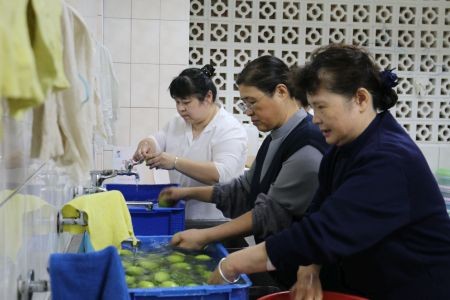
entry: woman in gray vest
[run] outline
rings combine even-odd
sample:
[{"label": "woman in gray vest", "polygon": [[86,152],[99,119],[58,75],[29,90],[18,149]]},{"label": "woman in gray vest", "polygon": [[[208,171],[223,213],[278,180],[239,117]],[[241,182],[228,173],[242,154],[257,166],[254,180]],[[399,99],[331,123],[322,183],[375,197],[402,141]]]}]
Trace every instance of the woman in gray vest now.
[{"label": "woman in gray vest", "polygon": [[160,196],[168,200],[193,199],[214,203],[231,221],[205,229],[191,229],[175,234],[171,244],[181,247],[199,250],[209,243],[235,237],[253,235],[258,243],[267,237],[289,226],[294,219],[301,218],[309,205],[318,184],[317,176],[321,159],[327,147],[324,139],[318,128],[312,124],[312,118],[304,109],[307,105],[306,98],[298,92],[295,97],[288,81],[289,69],[280,59],[272,56],[262,56],[249,63],[238,76],[237,83],[245,112],[250,117],[253,124],[261,131],[270,133],[264,141],[251,168],[242,175],[228,182],[207,187],[177,188],[170,188],[163,191]]}]

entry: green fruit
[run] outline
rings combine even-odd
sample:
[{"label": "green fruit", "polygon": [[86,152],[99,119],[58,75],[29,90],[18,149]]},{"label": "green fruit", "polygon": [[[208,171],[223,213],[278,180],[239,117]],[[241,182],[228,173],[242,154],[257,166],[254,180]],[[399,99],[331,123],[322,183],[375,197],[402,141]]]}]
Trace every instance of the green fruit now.
[{"label": "green fruit", "polygon": [[159,266],[159,264],[155,262],[146,260],[140,260],[137,264],[142,267],[149,270],[154,270],[158,268]]},{"label": "green fruit", "polygon": [[201,265],[195,265],[194,267],[197,272],[200,272],[205,270],[208,268],[204,265],[200,264]]},{"label": "green fruit", "polygon": [[170,207],[174,206],[175,202],[170,201],[164,196],[160,194],[158,198],[158,203],[159,207]]},{"label": "green fruit", "polygon": [[132,263],[128,261],[122,261],[122,266],[123,264],[124,269],[128,268],[133,265],[132,264]]},{"label": "green fruit", "polygon": [[155,287],[155,284],[154,283],[150,281],[142,280],[137,283],[137,286],[140,288],[151,288]]},{"label": "green fruit", "polygon": [[122,256],[129,256],[133,255],[133,252],[129,250],[125,249],[119,249],[118,252],[119,250],[119,255]]},{"label": "green fruit", "polygon": [[168,273],[161,271],[157,272],[154,275],[155,280],[159,282],[164,282],[168,280],[169,278],[170,280],[170,275]]},{"label": "green fruit", "polygon": [[145,271],[142,267],[136,266],[129,266],[129,267],[125,269],[126,274],[134,276],[138,276],[144,274],[144,270]]},{"label": "green fruit", "polygon": [[201,272],[201,275],[204,277],[202,278],[208,279],[212,273],[211,271],[205,271]]},{"label": "green fruit", "polygon": [[184,257],[179,255],[173,254],[166,257],[166,258],[169,262],[174,263],[182,262],[184,261]]},{"label": "green fruit", "polygon": [[179,285],[172,281],[165,281],[161,283],[161,286],[164,287],[175,287],[179,286]]},{"label": "green fruit", "polygon": [[188,284],[185,285],[188,286],[192,286],[190,287],[195,286],[199,286],[199,284],[192,283],[188,283]]},{"label": "green fruit", "polygon": [[178,262],[171,265],[172,270],[173,269],[178,270],[190,270],[191,268],[191,267],[188,263],[184,262]]},{"label": "green fruit", "polygon": [[133,276],[125,275],[126,282],[128,286],[133,285],[135,282],[135,278]]},{"label": "green fruit", "polygon": [[210,256],[203,254],[198,254],[200,255],[196,255],[195,258],[196,259],[200,261],[208,261],[212,259]]}]

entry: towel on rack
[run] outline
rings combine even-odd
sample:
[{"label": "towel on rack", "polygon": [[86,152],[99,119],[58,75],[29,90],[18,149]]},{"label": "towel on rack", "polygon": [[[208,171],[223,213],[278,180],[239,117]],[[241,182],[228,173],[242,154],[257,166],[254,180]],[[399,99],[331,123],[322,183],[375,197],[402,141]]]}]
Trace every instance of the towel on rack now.
[{"label": "towel on rack", "polygon": [[51,284],[52,300],[76,300],[80,299],[87,300],[92,300],[129,299],[124,271],[116,248],[110,246],[100,251],[81,254],[63,254],[59,253],[50,255],[49,264],[49,269]]},{"label": "towel on rack", "polygon": [[[111,245],[115,246],[119,248],[122,241],[134,236],[130,213],[122,194],[118,191],[110,191],[94,194],[81,196],[74,199],[67,203],[62,209],[62,215],[66,218],[74,218],[78,217],[80,211],[87,214],[87,230],[90,236],[92,245],[95,250],[99,250]],[[63,230],[76,234],[83,233],[86,229],[85,227],[77,225],[64,225]]]},{"label": "towel on rack", "polygon": [[[63,166],[74,182],[80,183],[89,178],[89,172],[92,168],[93,157],[92,152],[93,147],[92,143],[93,129],[95,125],[94,106],[94,101],[84,101],[87,97],[92,100],[93,88],[88,88],[93,85],[94,54],[95,48],[86,24],[76,11],[63,1],[62,16],[61,20],[63,43],[63,65],[66,77],[71,84],[70,88],[47,95],[44,107],[39,107],[33,111],[33,130],[31,148],[31,156],[45,161],[49,159],[55,160],[58,166]],[[90,85],[83,85],[84,80]]]}]

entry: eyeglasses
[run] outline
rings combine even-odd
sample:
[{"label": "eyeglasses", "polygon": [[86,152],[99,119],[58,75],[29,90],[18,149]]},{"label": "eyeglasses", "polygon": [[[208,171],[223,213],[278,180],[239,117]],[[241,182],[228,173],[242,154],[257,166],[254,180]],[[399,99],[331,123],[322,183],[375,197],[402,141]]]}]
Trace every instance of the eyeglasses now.
[{"label": "eyeglasses", "polygon": [[237,107],[245,113],[249,110],[253,111],[254,105],[255,107],[256,102],[252,103],[247,102],[243,100],[240,100],[237,105]]}]

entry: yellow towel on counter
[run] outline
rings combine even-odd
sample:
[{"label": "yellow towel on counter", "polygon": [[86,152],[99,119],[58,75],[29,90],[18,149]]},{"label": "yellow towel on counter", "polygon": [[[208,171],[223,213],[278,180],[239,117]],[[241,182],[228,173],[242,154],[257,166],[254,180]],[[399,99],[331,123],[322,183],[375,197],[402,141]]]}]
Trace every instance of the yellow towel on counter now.
[{"label": "yellow towel on counter", "polygon": [[[87,230],[90,236],[91,242],[95,250],[100,250],[108,246],[113,245],[120,249],[121,242],[131,237],[135,240],[130,214],[123,195],[118,191],[111,191],[81,196],[74,199],[67,203],[62,209],[62,214],[64,218],[73,218],[78,217],[80,211],[87,214]],[[63,230],[75,234],[83,233],[86,228],[78,225],[64,225]]]}]

